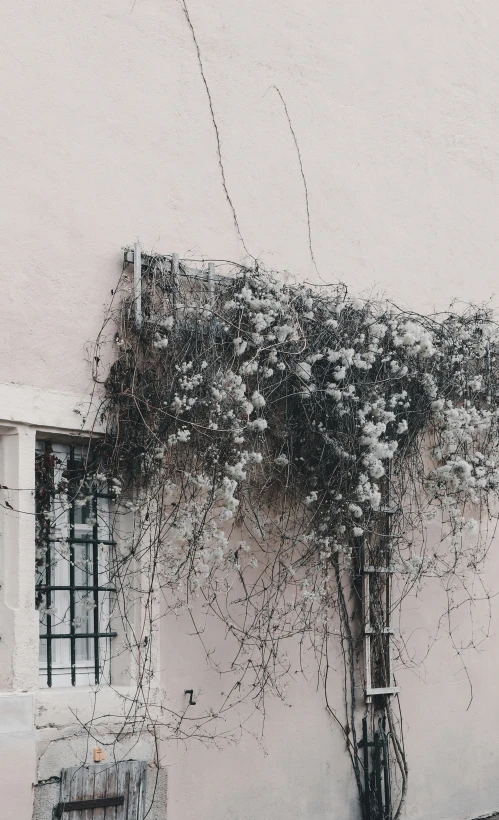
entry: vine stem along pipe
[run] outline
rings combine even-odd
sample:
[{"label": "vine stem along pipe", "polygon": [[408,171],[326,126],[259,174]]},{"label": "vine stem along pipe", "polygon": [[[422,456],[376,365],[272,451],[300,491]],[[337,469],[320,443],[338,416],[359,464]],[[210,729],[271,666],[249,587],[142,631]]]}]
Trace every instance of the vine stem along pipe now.
[{"label": "vine stem along pipe", "polygon": [[134,243],[134,303],[135,317],[137,328],[140,329],[142,325],[142,305],[141,301],[142,291],[142,256],[140,243]]}]

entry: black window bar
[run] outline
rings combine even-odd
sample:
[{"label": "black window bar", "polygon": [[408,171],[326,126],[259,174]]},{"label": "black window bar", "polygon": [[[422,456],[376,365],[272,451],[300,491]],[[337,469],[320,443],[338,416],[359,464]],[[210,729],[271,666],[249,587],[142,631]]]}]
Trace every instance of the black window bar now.
[{"label": "black window bar", "polygon": [[[53,640],[70,640],[70,661],[71,685],[76,686],[77,665],[76,660],[76,641],[89,639],[93,641],[94,667],[95,684],[99,684],[101,675],[100,662],[100,642],[117,636],[117,632],[100,629],[99,609],[103,593],[113,593],[117,590],[109,584],[99,584],[99,545],[114,546],[116,542],[110,539],[99,538],[98,509],[98,498],[115,499],[114,495],[93,490],[92,497],[93,526],[91,538],[76,538],[75,533],[75,503],[78,497],[78,488],[83,476],[81,468],[75,463],[75,446],[69,446],[68,468],[65,472],[68,484],[69,524],[69,538],[63,539],[69,546],[69,585],[58,585],[52,582],[53,550],[52,545],[56,539],[46,538],[46,547],[44,565],[44,583],[36,583],[36,602],[46,599],[46,633],[40,633],[39,638],[47,642],[47,686],[51,688],[53,681]],[[70,616],[69,633],[55,633],[51,608],[57,591],[69,591],[69,612]],[[75,582],[75,548],[76,544],[92,545],[92,564],[91,583],[82,585]],[[93,599],[93,631],[76,632],[75,592],[87,593],[87,597]],[[52,451],[51,442],[45,441],[45,455],[50,455]],[[58,492],[52,480],[50,494],[53,501]]]}]

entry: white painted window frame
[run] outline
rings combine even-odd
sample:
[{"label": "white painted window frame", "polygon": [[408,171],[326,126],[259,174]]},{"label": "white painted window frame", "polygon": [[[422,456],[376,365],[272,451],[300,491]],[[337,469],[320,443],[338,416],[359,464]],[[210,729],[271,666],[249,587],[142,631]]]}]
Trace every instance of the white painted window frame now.
[{"label": "white painted window frame", "polygon": [[[7,490],[0,488],[0,690],[7,692],[37,692],[44,709],[42,722],[55,719],[53,711],[61,702],[87,708],[89,686],[39,688],[39,615],[35,605],[35,459],[37,437],[66,441],[99,437],[105,432],[100,419],[100,398],[92,401],[89,396],[27,385],[0,382],[0,482]],[[100,698],[110,699],[106,712],[121,708],[120,695],[112,709],[109,704],[114,701],[114,692],[120,692],[132,697],[135,691],[137,657],[124,649],[112,658],[113,674],[112,687],[100,686]],[[160,687],[159,677],[161,666],[159,632],[157,626],[153,639],[153,672],[152,687]],[[132,603],[129,614],[139,633],[144,616],[141,605]],[[118,632],[117,643],[121,648],[127,644],[126,627],[115,618],[114,629]],[[125,518],[120,521],[121,536],[125,534],[128,526]],[[144,574],[144,589],[149,585]],[[120,532],[114,535],[119,540]]]}]

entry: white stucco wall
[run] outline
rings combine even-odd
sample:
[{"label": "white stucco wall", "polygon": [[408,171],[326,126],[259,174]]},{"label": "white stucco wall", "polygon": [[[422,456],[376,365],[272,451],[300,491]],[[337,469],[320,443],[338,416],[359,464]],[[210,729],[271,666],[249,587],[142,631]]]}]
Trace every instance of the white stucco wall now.
[{"label": "white stucco wall", "polygon": [[[499,109],[499,6],[490,0],[371,1],[188,0],[219,130],[226,181],[247,249],[266,264],[316,282],[343,279],[354,292],[381,290],[398,302],[422,310],[445,307],[451,299],[482,300],[497,294]],[[0,349],[0,421],[37,426],[73,429],[72,408],[86,396],[90,382],[84,346],[96,336],[106,302],[119,274],[122,246],[139,238],[146,250],[175,251],[184,257],[240,260],[246,256],[223,188],[213,124],[191,32],[178,0],[19,0],[3,3],[0,30],[2,179]],[[292,709],[277,705],[268,722],[267,757],[249,737],[226,752],[166,750],[169,769],[168,820],[221,817],[243,820],[294,818],[346,818],[355,800],[341,741],[325,718],[320,694],[303,681],[297,682]],[[400,672],[412,782],[406,815],[412,820],[465,820],[499,808],[496,683],[499,671],[499,638],[493,637],[467,659],[475,696],[468,711],[468,684],[460,662],[443,638],[421,671]],[[0,748],[5,820],[29,818],[32,779],[51,774],[35,774],[35,740],[41,752],[45,742],[27,728],[3,734]],[[20,566],[11,548],[3,577],[7,624],[24,618],[28,632],[33,626]],[[186,672],[179,635],[163,635],[163,681],[173,694],[183,691]],[[33,688],[28,639],[5,674],[6,692]],[[283,105],[273,85],[283,94],[298,143],[309,196],[311,241],[318,271],[311,262],[303,185],[298,156]],[[407,623],[417,629],[432,611],[429,600],[415,602]],[[499,566],[490,563],[490,586],[499,588]],[[206,675],[194,661],[188,675]]]}]

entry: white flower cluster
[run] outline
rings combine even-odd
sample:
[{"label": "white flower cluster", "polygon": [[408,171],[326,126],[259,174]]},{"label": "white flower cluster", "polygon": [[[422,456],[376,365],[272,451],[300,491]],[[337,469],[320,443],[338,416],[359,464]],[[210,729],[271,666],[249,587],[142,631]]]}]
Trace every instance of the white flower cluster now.
[{"label": "white flower cluster", "polygon": [[[461,550],[464,563],[475,566],[480,550],[467,542],[480,539],[480,521],[474,505],[484,510],[499,492],[498,330],[486,311],[427,318],[399,311],[387,303],[351,298],[342,288],[321,290],[302,285],[289,285],[265,272],[247,270],[209,295],[201,288],[187,284],[181,298],[164,289],[147,295],[155,318],[136,341],[134,325],[120,332],[119,360],[127,365],[108,381],[110,430],[121,458],[113,474],[125,475],[124,465],[135,465],[138,483],[156,496],[158,516],[170,511],[156,528],[163,541],[163,579],[187,606],[187,591],[210,589],[211,596],[226,595],[236,576],[261,570],[263,558],[232,543],[230,529],[245,526],[257,543],[282,549],[280,564],[296,585],[296,598],[282,607],[282,622],[306,600],[301,612],[326,612],[328,603],[334,607],[335,583],[331,566],[341,558],[343,567],[355,566],[360,543],[368,550],[378,548],[388,501],[397,538],[392,544],[391,566],[404,575],[446,572],[445,550]],[[436,509],[442,520],[442,544],[438,559],[422,559],[412,545],[414,529],[422,531]],[[133,513],[149,534],[155,528],[140,516],[138,505]]]}]

